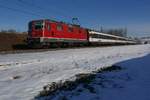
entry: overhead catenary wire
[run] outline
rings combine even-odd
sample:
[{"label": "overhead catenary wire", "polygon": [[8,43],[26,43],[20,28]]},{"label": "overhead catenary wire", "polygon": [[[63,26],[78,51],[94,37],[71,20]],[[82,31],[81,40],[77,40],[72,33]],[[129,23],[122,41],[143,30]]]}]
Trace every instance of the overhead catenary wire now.
[{"label": "overhead catenary wire", "polygon": [[[42,12],[36,12],[38,11],[34,12],[36,11],[32,12],[34,11],[29,11],[22,9],[16,7],[16,5],[14,9],[14,7],[10,7],[6,6],[6,4],[5,3],[10,3],[8,1],[10,0],[5,0],[7,1],[3,2],[4,4],[2,4],[2,3],[1,1],[0,8],[2,8],[7,9],[12,11],[22,13],[23,14],[35,16],[43,18],[47,18],[48,17],[42,14],[40,13]],[[21,6],[17,4],[19,2],[15,2],[13,1],[17,6]],[[51,16],[49,16],[50,18],[55,19],[57,19]],[[4,0],[2,0],[2,1],[3,1]],[[17,0],[17,1],[18,1],[19,0]]]},{"label": "overhead catenary wire", "polygon": [[[1,9],[2,8],[9,9],[9,10],[17,12],[26,14],[31,15],[38,16],[44,18],[49,18],[55,20],[59,20],[57,18],[48,13],[50,10],[52,11],[53,10],[54,13],[57,13],[64,18],[74,19],[72,18],[75,18],[63,13],[59,10],[59,13],[57,10],[49,9],[42,6],[42,7],[37,5],[34,3],[29,2],[22,0],[16,0],[12,2],[15,2],[15,5],[20,6],[21,6],[20,4],[24,5],[23,6],[27,6],[38,9],[37,11],[36,9],[36,12],[24,10],[25,9],[19,9],[15,7],[16,8],[12,7],[9,7],[5,5],[0,4]],[[45,14],[40,14],[44,12],[45,12],[47,13]],[[50,16],[45,16],[48,15]],[[6,2],[8,2],[7,0]]]},{"label": "overhead catenary wire", "polygon": [[40,10],[49,12],[51,10],[52,11],[53,10],[53,12],[56,13],[60,14],[62,17],[67,18],[65,17],[69,18],[73,19],[71,18],[74,18],[69,15],[63,13],[65,12],[60,11],[60,8],[59,11],[55,11],[57,10],[50,9],[36,5],[35,3],[31,3],[23,0],[16,0],[19,2],[23,4],[25,4],[31,7],[32,7],[36,8]]},{"label": "overhead catenary wire", "polygon": [[42,17],[44,16],[41,15],[36,13],[25,11],[27,10],[22,10],[10,7],[6,6],[0,4],[0,8],[4,8],[9,10],[21,13],[31,15]]},{"label": "overhead catenary wire", "polygon": [[[49,18],[53,20],[55,20],[60,21],[60,20],[53,16],[53,17],[48,13],[44,14],[40,14],[44,12],[44,11],[49,12],[51,10],[53,9],[50,9],[49,11],[49,9],[42,6],[42,7],[37,5],[34,3],[29,2],[22,0],[16,0],[16,2],[13,1],[13,4],[14,2],[16,6],[17,5],[19,7],[25,6],[23,7],[27,6],[31,7],[34,8],[32,7],[39,9],[35,11],[37,12],[33,12],[33,10],[27,11],[29,10],[20,9],[15,6],[15,9],[14,7],[10,7],[6,5],[2,4],[4,5],[0,4],[0,8],[4,8],[9,10],[21,13],[29,15],[38,16],[38,17],[47,18],[45,19]],[[60,15],[61,16],[65,18],[67,17],[71,19],[73,22],[73,18],[75,18],[67,15],[64,15],[64,14],[60,12],[54,11],[55,12],[59,13]],[[50,16],[46,16],[46,14],[48,15]],[[9,2],[7,1],[6,1],[7,3]],[[21,3],[22,5],[23,6],[20,5]],[[42,12],[40,12],[41,9]]]}]

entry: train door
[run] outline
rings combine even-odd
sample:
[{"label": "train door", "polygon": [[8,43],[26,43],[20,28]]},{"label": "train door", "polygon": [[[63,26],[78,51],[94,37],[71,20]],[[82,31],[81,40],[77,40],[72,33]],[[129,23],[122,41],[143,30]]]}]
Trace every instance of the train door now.
[{"label": "train door", "polygon": [[49,37],[51,37],[51,23],[47,22],[45,22],[44,32],[44,36],[48,38]]}]

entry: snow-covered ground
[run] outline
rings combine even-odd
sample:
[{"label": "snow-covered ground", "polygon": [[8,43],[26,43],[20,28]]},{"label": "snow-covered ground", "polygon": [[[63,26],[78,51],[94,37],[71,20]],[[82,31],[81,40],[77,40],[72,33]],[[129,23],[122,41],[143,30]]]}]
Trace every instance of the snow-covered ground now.
[{"label": "snow-covered ground", "polygon": [[[0,55],[0,100],[28,100],[33,98],[42,90],[44,86],[52,82],[57,82],[61,80],[65,80],[79,73],[84,73],[93,71],[103,67],[111,66],[113,64],[123,61],[135,58],[144,56],[150,53],[150,45],[135,45],[131,46],[127,46],[107,47],[88,48],[76,49],[61,50],[55,51],[49,51],[36,53],[32,53],[12,54]],[[111,97],[111,92],[113,92],[113,90],[111,91],[106,91]],[[142,69],[141,67],[137,67],[137,72],[139,70],[138,69]],[[120,95],[123,95],[120,90]],[[142,61],[141,63],[138,64],[142,64]],[[117,93],[118,91],[114,92]],[[144,84],[147,85],[149,84]],[[139,86],[134,86],[137,87]]]},{"label": "snow-covered ground", "polygon": [[[37,100],[150,100],[150,54],[146,55],[147,56],[132,59],[120,62],[115,64],[114,68],[116,67],[116,70],[100,72],[97,73],[89,79],[88,80],[87,82],[85,81],[79,84],[73,88],[69,89],[64,89],[58,90],[54,93],[50,95],[43,97],[38,97]],[[119,68],[117,68],[118,65]]]}]

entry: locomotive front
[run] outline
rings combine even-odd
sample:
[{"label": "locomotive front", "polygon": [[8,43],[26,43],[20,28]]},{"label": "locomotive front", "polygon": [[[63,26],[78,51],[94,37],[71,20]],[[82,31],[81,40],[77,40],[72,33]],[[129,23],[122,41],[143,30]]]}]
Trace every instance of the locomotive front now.
[{"label": "locomotive front", "polygon": [[44,35],[44,21],[42,20],[38,20],[40,21],[33,21],[29,22],[28,27],[28,45],[31,46],[38,44],[40,44],[42,42],[42,38]]}]

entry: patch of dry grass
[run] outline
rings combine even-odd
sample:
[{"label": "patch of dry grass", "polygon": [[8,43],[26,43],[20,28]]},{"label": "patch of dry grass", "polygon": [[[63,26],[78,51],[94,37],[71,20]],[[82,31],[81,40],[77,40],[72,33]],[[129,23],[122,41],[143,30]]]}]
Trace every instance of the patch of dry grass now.
[{"label": "patch of dry grass", "polygon": [[25,39],[26,41],[27,35],[28,34],[24,34],[20,33],[21,34],[17,33],[0,33],[0,51],[1,51],[15,50],[17,48],[14,48],[20,45],[20,47],[26,44]]}]

